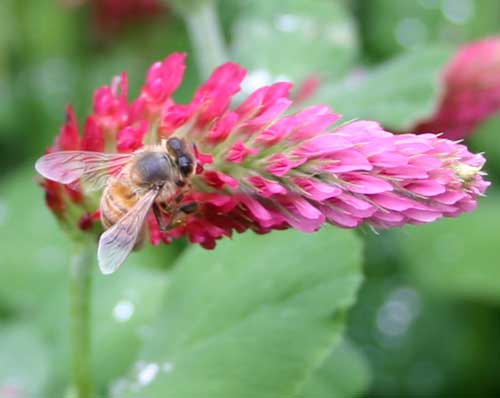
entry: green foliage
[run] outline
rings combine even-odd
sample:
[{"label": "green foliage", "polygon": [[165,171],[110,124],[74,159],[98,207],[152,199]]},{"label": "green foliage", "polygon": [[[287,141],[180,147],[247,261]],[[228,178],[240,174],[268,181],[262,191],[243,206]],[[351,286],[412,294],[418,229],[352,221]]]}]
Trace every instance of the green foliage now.
[{"label": "green foliage", "polygon": [[269,236],[241,235],[230,241],[221,242],[216,251],[210,252],[192,246],[180,259],[172,274],[160,317],[154,328],[153,336],[146,342],[138,363],[129,378],[118,383],[115,397],[135,396],[138,392],[145,397],[289,397],[302,391],[312,372],[323,362],[339,339],[346,308],[352,304],[360,279],[360,241],[350,232],[325,229],[313,235],[306,235],[291,231]]},{"label": "green foliage", "polygon": [[440,73],[452,53],[449,49],[442,47],[430,47],[417,52],[411,52],[401,55],[374,68],[357,71],[341,82],[325,85],[313,99],[315,102],[321,101],[331,105],[333,109],[343,114],[346,119],[353,118],[375,120],[396,131],[405,131],[415,125],[416,121],[423,119],[432,115],[437,105],[441,90]]},{"label": "green foliage", "polygon": [[500,299],[500,292],[497,275],[499,274],[498,264],[496,260],[496,250],[500,240],[499,230],[500,220],[500,210],[499,193],[490,190],[488,196],[482,199],[477,210],[470,214],[454,219],[443,220],[425,226],[408,228],[400,238],[404,262],[417,280],[437,293],[450,295],[475,300],[481,300],[498,303]]},{"label": "green foliage", "polygon": [[500,115],[497,115],[490,118],[480,125],[474,134],[468,138],[468,143],[473,150],[477,152],[483,152],[487,160],[485,167],[485,169],[492,178],[497,180],[500,175],[500,141],[497,133],[500,131]]},{"label": "green foliage", "polygon": [[49,357],[46,345],[32,325],[18,322],[7,325],[0,325],[0,397],[15,397],[19,396],[34,397],[38,397],[45,385],[49,372],[48,364],[49,362]]},{"label": "green foliage", "polygon": [[214,0],[159,0],[165,2],[168,6],[172,7],[179,12],[185,14],[204,6],[204,5],[213,1]]},{"label": "green foliage", "polygon": [[486,306],[473,305],[433,296],[415,285],[411,279],[403,277],[395,270],[383,277],[369,277],[360,292],[356,305],[350,312],[348,332],[350,338],[369,360],[373,374],[369,396],[421,398],[426,397],[468,397],[472,396],[493,397],[499,395],[496,368],[492,365],[500,353],[500,344],[498,340],[499,312]]},{"label": "green foliage", "polygon": [[[8,236],[9,245],[2,245],[2,265],[0,269],[0,280],[9,282],[0,284],[0,326],[3,313],[5,325],[9,325],[11,318],[22,318],[33,329],[29,332],[37,335],[33,338],[44,341],[44,355],[51,355],[51,366],[44,365],[49,391],[53,391],[54,396],[60,395],[61,389],[67,382],[69,367],[69,319],[68,262],[72,244],[60,230],[54,218],[44,206],[33,206],[34,201],[43,202],[43,191],[34,184],[26,184],[34,175],[31,165],[4,181],[0,194],[0,229],[2,236]],[[104,277],[95,269],[95,282],[93,288],[93,309],[92,314],[95,372],[98,385],[106,386],[109,381],[126,370],[140,348],[148,324],[156,313],[160,303],[161,294],[149,294],[153,291],[160,292],[165,288],[167,281],[164,273],[157,269],[159,263],[172,263],[176,254],[175,248],[158,254],[152,247],[140,253],[131,255],[126,267],[112,279]],[[16,341],[12,342],[14,350],[20,347]],[[40,228],[31,228],[30,225],[44,226]],[[30,231],[28,239],[25,231]]]},{"label": "green foliage", "polygon": [[65,264],[70,252],[69,242],[48,210],[38,204],[43,203],[43,192],[34,182],[35,172],[31,165],[22,169],[17,171],[4,180],[0,187],[0,235],[8,239],[2,243],[2,265],[0,269],[0,280],[9,282],[0,284],[0,297],[4,300],[10,311],[32,312],[38,307],[40,298],[55,294],[58,290],[51,287],[55,285],[64,286],[65,280]]},{"label": "green foliage", "polygon": [[[234,27],[233,42],[233,57],[245,66],[257,84],[268,84],[276,80],[288,79],[298,83],[310,75],[315,74],[327,79],[337,79],[344,75],[352,64],[357,54],[357,41],[354,24],[342,3],[325,0],[295,0],[275,1],[259,0],[247,3]],[[301,58],[301,62],[295,61]]]},{"label": "green foliage", "polygon": [[367,389],[371,378],[370,374],[369,365],[365,358],[349,341],[342,341],[340,345],[336,347],[313,374],[305,386],[300,396],[304,398],[319,398],[321,397],[338,398],[358,396]]},{"label": "green foliage", "polygon": [[482,36],[498,33],[498,21],[500,17],[500,4],[495,0],[421,0],[417,1],[383,0],[356,0],[358,13],[363,22],[360,26],[365,50],[365,57],[376,60],[385,59],[407,49],[422,48],[430,43],[443,42],[457,43],[475,39]]}]

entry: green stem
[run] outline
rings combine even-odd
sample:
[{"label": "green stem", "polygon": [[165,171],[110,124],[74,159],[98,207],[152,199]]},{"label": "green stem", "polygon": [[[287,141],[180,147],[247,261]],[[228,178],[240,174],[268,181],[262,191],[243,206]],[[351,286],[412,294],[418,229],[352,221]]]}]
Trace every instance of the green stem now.
[{"label": "green stem", "polygon": [[86,242],[75,245],[75,249],[71,261],[71,313],[72,353],[72,382],[76,392],[76,398],[91,398],[93,395],[93,388],[91,362],[91,322],[90,324],[91,276],[92,266],[95,255],[95,249],[93,245]]},{"label": "green stem", "polygon": [[214,69],[228,60],[223,35],[221,30],[215,3],[209,0],[183,11],[182,14],[186,22],[187,28],[195,54],[200,74],[202,78],[207,78]]}]

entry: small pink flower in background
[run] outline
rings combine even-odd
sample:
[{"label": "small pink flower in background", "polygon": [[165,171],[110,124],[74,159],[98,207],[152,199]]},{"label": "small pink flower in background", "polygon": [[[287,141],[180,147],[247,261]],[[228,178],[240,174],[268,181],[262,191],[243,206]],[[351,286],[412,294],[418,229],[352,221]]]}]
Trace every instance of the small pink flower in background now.
[{"label": "small pink flower in background", "polygon": [[63,5],[71,7],[83,5],[87,3],[91,6],[91,14],[96,31],[100,37],[104,37],[115,34],[127,26],[138,22],[150,20],[166,13],[165,3],[161,0],[60,0]]},{"label": "small pink flower in background", "polygon": [[25,389],[15,384],[10,383],[6,382],[3,382],[3,384],[0,384],[0,397],[3,398],[20,398],[27,397],[27,393]]},{"label": "small pink flower in background", "polygon": [[[208,80],[197,89],[190,104],[177,104],[171,96],[183,79],[185,54],[174,53],[150,68],[144,85],[137,99],[130,101],[127,97],[127,74],[122,74],[111,86],[98,89],[94,98],[94,113],[88,117],[81,140],[71,108],[67,120],[51,151],[84,146],[87,150],[128,152],[172,135],[183,138],[194,145],[197,162],[197,173],[192,179],[192,188],[183,200],[187,203],[194,201],[198,203],[198,211],[187,216],[185,223],[167,232],[161,232],[152,214],[147,220],[152,243],[169,242],[184,235],[206,248],[213,248],[219,238],[250,229],[260,234],[292,227],[305,232],[317,231],[325,222],[349,229],[365,224],[380,228],[427,223],[442,217],[455,217],[476,207],[478,195],[483,195],[489,183],[484,180],[480,171],[485,161],[482,155],[470,153],[465,146],[432,134],[410,134],[394,135],[382,129],[377,122],[358,121],[341,124],[341,117],[325,105],[314,105],[294,113],[287,113],[293,103],[289,96],[292,84],[278,83],[258,89],[239,105],[232,105],[233,96],[239,91],[246,72],[241,66],[229,62],[216,69]],[[78,200],[57,184],[46,182],[47,201],[50,208],[61,216],[67,203],[81,207],[79,216],[62,218],[87,230],[91,222],[98,219],[96,200],[79,187],[70,188],[84,196]]]},{"label": "small pink flower in background", "polygon": [[322,80],[320,76],[315,74],[311,74],[304,79],[301,84],[297,87],[295,92],[293,95],[294,105],[299,105],[305,102],[313,97],[316,93],[321,84]]},{"label": "small pink flower in background", "polygon": [[500,111],[500,37],[491,37],[467,45],[461,48],[446,68],[443,76],[444,86],[444,92],[437,112],[430,119],[420,122],[413,131],[421,131],[438,133],[442,132],[447,139],[460,139],[469,135],[480,122]]}]

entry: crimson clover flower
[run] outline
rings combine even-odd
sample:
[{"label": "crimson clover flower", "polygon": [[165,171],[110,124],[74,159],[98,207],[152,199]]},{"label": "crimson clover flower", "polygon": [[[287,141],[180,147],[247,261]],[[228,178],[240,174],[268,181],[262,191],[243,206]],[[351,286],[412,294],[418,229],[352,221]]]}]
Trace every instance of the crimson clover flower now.
[{"label": "crimson clover flower", "polygon": [[[67,110],[67,119],[50,151],[81,149],[93,151],[130,152],[173,135],[184,138],[195,145],[197,168],[190,191],[183,201],[198,203],[198,211],[188,216],[185,223],[167,232],[161,231],[153,214],[147,217],[151,243],[158,244],[184,236],[210,250],[220,238],[250,229],[261,234],[292,227],[305,232],[314,232],[327,222],[345,228],[353,228],[365,224],[378,228],[427,223],[443,217],[454,217],[476,208],[478,196],[484,193],[489,184],[480,171],[485,161],[481,154],[473,154],[463,145],[432,134],[390,134],[375,122],[362,120],[340,123],[341,116],[325,105],[313,105],[295,113],[286,114],[293,102],[288,96],[293,85],[283,82],[260,88],[238,105],[232,106],[233,96],[238,92],[247,71],[235,63],[223,64],[198,88],[189,104],[177,104],[171,96],[182,82],[185,68],[185,54],[173,53],[162,61],[154,63],[148,71],[145,83],[138,97],[130,102],[127,92],[127,75],[123,73],[109,86],[99,88],[94,94],[93,113],[87,118],[81,137],[71,106]],[[65,225],[79,225],[82,230],[93,229],[98,219],[96,198],[85,193],[85,186],[63,186],[50,181],[43,181],[48,206]]]},{"label": "crimson clover flower", "polygon": [[442,132],[447,139],[461,139],[472,133],[478,124],[495,113],[500,112],[500,35],[468,44],[460,49],[445,69],[443,76],[444,92],[438,110],[432,117],[417,124],[414,131]]}]

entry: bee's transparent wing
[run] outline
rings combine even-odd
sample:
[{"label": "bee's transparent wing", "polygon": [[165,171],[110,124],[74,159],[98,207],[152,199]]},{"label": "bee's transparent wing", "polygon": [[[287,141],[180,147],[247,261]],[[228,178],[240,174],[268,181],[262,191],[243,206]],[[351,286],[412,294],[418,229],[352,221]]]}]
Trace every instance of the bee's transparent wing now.
[{"label": "bee's transparent wing", "polygon": [[98,252],[98,262],[100,270],[104,274],[112,274],[123,263],[134,247],[134,246],[145,221],[146,216],[152,205],[157,195],[157,190],[150,190],[132,207],[128,213],[109,229],[102,234],[99,241]]},{"label": "bee's transparent wing", "polygon": [[86,151],[61,151],[45,155],[36,161],[35,168],[39,174],[48,179],[64,184],[69,184],[81,180],[87,190],[96,190],[105,186],[110,177],[117,174],[134,154],[126,154],[106,153]]}]

